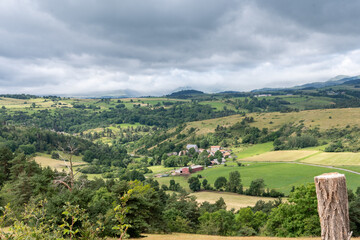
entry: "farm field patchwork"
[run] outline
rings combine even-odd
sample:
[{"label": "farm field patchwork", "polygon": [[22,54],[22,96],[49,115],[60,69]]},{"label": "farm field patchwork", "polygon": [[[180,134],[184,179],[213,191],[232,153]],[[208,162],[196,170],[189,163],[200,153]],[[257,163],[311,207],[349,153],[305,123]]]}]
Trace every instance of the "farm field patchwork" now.
[{"label": "farm field patchwork", "polygon": [[197,202],[201,203],[206,201],[210,203],[214,203],[221,197],[223,198],[227,206],[227,210],[231,210],[233,208],[238,211],[241,207],[242,208],[250,206],[251,207],[255,206],[256,202],[260,200],[266,201],[265,202],[274,200],[274,198],[257,197],[244,195],[240,195],[235,193],[222,192],[210,191],[199,191],[201,192],[196,192],[189,195],[196,196],[196,198]]},{"label": "farm field patchwork", "polygon": [[[207,179],[212,186],[217,178],[221,176],[228,178],[230,172],[235,171],[239,171],[241,176],[242,182],[245,188],[249,187],[251,181],[260,178],[264,179],[267,188],[273,188],[286,194],[288,194],[293,186],[297,186],[308,183],[314,183],[314,177],[328,172],[334,172],[334,169],[330,169],[323,167],[303,165],[301,164],[283,163],[250,162],[244,163],[246,167],[236,167],[238,166],[230,167],[221,166],[205,169],[205,170],[194,174],[194,176],[201,173],[203,179]],[[187,180],[187,177],[179,176],[170,176],[172,177],[156,178],[160,185],[164,184],[169,185],[169,181],[172,179],[174,180],[187,190],[189,191]],[[354,190],[360,186],[360,175],[339,170],[335,170],[346,175],[348,187]]]}]

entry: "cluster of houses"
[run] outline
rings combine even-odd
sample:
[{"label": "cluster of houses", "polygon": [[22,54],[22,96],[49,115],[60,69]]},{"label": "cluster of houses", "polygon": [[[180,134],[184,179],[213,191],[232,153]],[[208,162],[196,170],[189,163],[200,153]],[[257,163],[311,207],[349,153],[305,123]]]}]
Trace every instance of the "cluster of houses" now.
[{"label": "cluster of houses", "polygon": [[[175,152],[169,153],[166,155],[171,156],[182,156],[188,154],[188,153],[190,149],[194,149],[196,153],[202,154],[204,151],[208,152],[208,157],[215,156],[215,152],[220,151],[222,154],[222,159],[218,159],[214,158],[211,162],[211,166],[216,165],[225,164],[226,162],[226,158],[231,158],[231,150],[225,149],[224,149],[220,146],[211,146],[210,149],[204,149],[200,148],[195,144],[189,144],[186,146],[186,150],[180,151],[179,153]],[[188,175],[195,172],[201,171],[205,168],[204,167],[200,165],[192,165],[194,166],[180,168],[172,172],[171,175]],[[165,177],[170,176],[167,174],[163,174],[156,177]]]},{"label": "cluster of houses", "polygon": [[220,159],[213,159],[211,162],[212,166],[213,165],[225,164],[226,160],[227,157],[231,158],[231,150],[225,149],[224,149],[220,146],[211,146],[210,149],[205,150],[207,149],[198,148],[197,145],[192,144],[188,144],[186,147],[188,152],[191,148],[194,148],[195,151],[199,153],[206,151],[209,153],[208,157],[215,156],[215,154],[218,150],[219,151],[222,153],[222,158]]},{"label": "cluster of houses", "polygon": [[224,149],[220,146],[211,146],[210,149],[206,149],[198,148],[199,147],[195,144],[189,144],[186,146],[186,150],[183,150],[179,152],[173,152],[166,154],[169,156],[180,156],[187,155],[189,151],[189,150],[193,148],[195,151],[196,152],[200,154],[205,151],[206,151],[209,153],[208,157],[213,156],[214,156],[217,151],[219,151],[222,153],[223,157],[224,158],[231,157],[231,150]]}]

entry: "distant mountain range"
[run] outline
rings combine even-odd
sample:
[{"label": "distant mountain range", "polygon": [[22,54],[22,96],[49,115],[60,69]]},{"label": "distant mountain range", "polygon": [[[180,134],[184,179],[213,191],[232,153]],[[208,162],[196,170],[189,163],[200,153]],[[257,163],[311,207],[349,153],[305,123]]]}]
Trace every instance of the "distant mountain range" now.
[{"label": "distant mountain range", "polygon": [[[360,76],[350,76],[340,75],[323,82],[314,82],[287,88],[267,88],[257,89],[250,91],[255,93],[260,92],[282,91],[291,90],[298,90],[317,89],[321,88],[348,84],[351,85],[360,84]],[[128,89],[124,90],[104,91],[97,91],[86,93],[60,95],[58,96],[67,97],[90,98],[118,98],[135,97],[139,97],[143,95],[136,91]],[[189,86],[185,86],[177,89],[165,96],[171,98],[188,98],[194,95],[206,94],[201,91],[195,90]],[[220,94],[240,93],[240,91],[221,91]]]},{"label": "distant mountain range", "polygon": [[289,90],[298,90],[315,89],[340,85],[355,84],[359,84],[360,82],[360,76],[354,76],[352,77],[348,76],[340,75],[336,77],[324,82],[317,82],[309,83],[301,85],[288,88],[265,88],[253,90],[250,92],[259,92],[270,91]]},{"label": "distant mountain range", "polygon": [[123,90],[103,91],[97,91],[85,93],[71,94],[59,94],[59,96],[63,97],[67,97],[86,98],[121,98],[134,97],[138,97],[142,95],[138,92],[133,90],[125,89],[127,90]]}]

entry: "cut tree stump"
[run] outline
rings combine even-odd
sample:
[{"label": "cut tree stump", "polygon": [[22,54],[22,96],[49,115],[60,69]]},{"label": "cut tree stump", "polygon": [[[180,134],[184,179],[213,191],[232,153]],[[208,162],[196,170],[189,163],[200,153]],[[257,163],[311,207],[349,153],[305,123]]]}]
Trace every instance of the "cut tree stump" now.
[{"label": "cut tree stump", "polygon": [[334,173],[328,173],[315,177],[316,192],[318,203],[318,210],[320,219],[321,227],[321,240],[348,240],[351,238],[352,232],[350,232],[349,216],[348,203],[348,197],[346,185],[346,179],[344,174]]}]

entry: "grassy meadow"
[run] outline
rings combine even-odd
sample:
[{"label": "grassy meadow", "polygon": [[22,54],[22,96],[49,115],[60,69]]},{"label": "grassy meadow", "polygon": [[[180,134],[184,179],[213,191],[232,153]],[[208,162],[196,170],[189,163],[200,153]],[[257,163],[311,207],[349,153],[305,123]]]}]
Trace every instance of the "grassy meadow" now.
[{"label": "grassy meadow", "polygon": [[[272,130],[277,129],[286,123],[292,122],[294,123],[303,122],[304,126],[309,128],[313,127],[317,127],[321,130],[335,128],[344,128],[347,126],[356,126],[360,127],[360,108],[345,108],[341,109],[329,109],[309,110],[297,112],[283,113],[276,112],[264,113],[251,113],[247,114],[247,117],[252,117],[256,120],[249,125],[260,128],[260,129],[265,128]],[[230,116],[206,120],[191,122],[187,124],[187,129],[193,127],[198,128],[197,134],[201,135],[214,132],[217,125],[224,126],[230,126],[242,120],[244,117],[240,115],[232,115]]]},{"label": "grassy meadow", "polygon": [[241,159],[254,156],[255,155],[257,155],[271,151],[273,148],[273,142],[269,142],[267,143],[263,143],[254,145],[239,147],[231,148],[233,152],[237,157],[237,159]]}]

